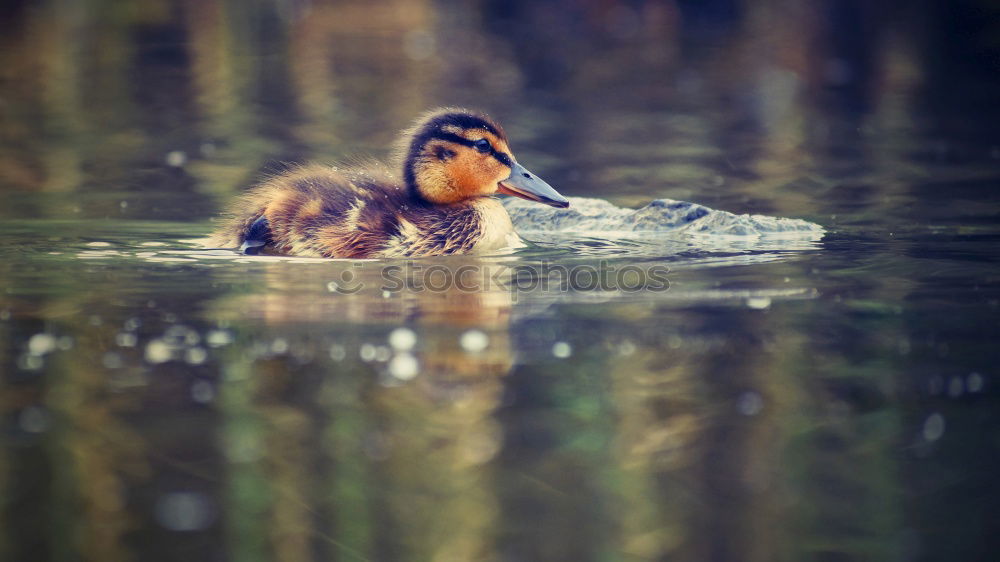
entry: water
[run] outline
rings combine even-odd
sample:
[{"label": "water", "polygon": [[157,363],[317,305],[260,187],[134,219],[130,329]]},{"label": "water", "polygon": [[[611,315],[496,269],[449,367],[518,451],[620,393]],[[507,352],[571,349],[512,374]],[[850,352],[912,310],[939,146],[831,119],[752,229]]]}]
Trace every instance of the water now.
[{"label": "water", "polygon": [[[239,10],[219,2],[152,3],[141,11],[86,1],[77,10],[46,2],[5,8],[0,53],[0,352],[3,422],[0,461],[0,559],[17,560],[988,560],[994,551],[997,501],[1000,209],[994,191],[1000,179],[995,76],[980,69],[958,33],[921,2],[897,19],[866,13],[877,48],[855,52],[827,36],[808,15],[768,1],[731,11],[725,2],[671,3],[390,3],[385,9],[354,3],[257,2]],[[803,219],[825,230],[792,240],[688,233],[525,232],[533,246],[497,256],[365,261],[247,257],[201,245],[221,207],[240,189],[286,162],[388,155],[395,132],[428,107],[447,104],[486,108],[506,126],[518,159],[568,197],[597,197],[633,209],[657,199],[688,201],[721,211]]]}]

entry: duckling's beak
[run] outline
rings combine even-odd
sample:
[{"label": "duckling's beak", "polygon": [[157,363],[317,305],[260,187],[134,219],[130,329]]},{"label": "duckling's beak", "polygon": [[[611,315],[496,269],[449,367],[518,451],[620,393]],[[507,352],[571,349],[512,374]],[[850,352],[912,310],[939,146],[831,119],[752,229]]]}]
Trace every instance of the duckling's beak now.
[{"label": "duckling's beak", "polygon": [[556,207],[565,208],[569,206],[569,201],[562,196],[543,180],[529,171],[519,164],[513,162],[511,174],[508,178],[499,183],[499,193],[518,197],[547,204]]}]

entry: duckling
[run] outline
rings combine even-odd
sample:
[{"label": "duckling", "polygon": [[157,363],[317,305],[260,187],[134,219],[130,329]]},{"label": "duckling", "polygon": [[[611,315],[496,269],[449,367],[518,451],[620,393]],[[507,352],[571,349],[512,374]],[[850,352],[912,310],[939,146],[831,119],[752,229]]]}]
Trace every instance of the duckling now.
[{"label": "duckling", "polygon": [[229,217],[212,237],[218,247],[239,247],[243,253],[341,258],[415,257],[488,252],[507,247],[523,245],[504,206],[493,196],[501,193],[564,208],[570,203],[538,176],[528,171],[515,160],[501,125],[482,114],[464,109],[444,108],[427,113],[402,134],[399,153],[402,160],[402,180],[388,173],[383,166],[341,170],[326,165],[307,165],[269,179],[247,192],[229,209]]}]

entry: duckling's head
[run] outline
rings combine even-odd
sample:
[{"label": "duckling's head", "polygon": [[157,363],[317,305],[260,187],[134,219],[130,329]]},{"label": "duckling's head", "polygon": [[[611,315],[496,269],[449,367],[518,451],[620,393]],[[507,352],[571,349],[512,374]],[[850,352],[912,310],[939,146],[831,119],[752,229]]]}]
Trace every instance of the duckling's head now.
[{"label": "duckling's head", "polygon": [[450,204],[500,193],[512,195],[558,207],[568,207],[569,202],[545,182],[516,162],[509,148],[506,135],[499,125],[484,115],[461,109],[445,108],[426,114],[406,133],[407,139],[402,151],[404,178],[409,189],[418,197],[433,204]]}]

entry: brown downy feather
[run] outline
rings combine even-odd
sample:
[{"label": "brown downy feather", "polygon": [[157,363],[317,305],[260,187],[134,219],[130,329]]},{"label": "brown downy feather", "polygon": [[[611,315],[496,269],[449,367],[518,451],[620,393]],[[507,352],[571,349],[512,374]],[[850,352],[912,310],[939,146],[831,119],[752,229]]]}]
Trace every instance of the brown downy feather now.
[{"label": "brown downy feather", "polygon": [[414,198],[402,184],[377,170],[338,170],[324,165],[308,165],[267,180],[247,192],[234,203],[224,223],[212,237],[212,244],[221,247],[238,247],[244,242],[247,229],[261,216],[269,221],[271,239],[266,253],[333,258],[358,258],[437,255],[469,252],[478,240],[480,217],[474,205],[434,206]]},{"label": "brown downy feather", "polygon": [[[227,218],[211,239],[218,247],[238,247],[245,243],[250,230],[255,239],[248,242],[257,251],[270,254],[346,258],[361,258],[440,255],[496,249],[516,240],[510,220],[502,206],[489,196],[498,192],[500,182],[510,175],[513,164],[505,134],[498,124],[478,113],[455,109],[443,109],[424,114],[414,127],[403,133],[406,145],[400,147],[402,180],[389,174],[381,164],[338,169],[321,165],[303,166],[269,178],[247,192],[231,206]],[[266,233],[266,240],[257,239],[262,231]]]}]

